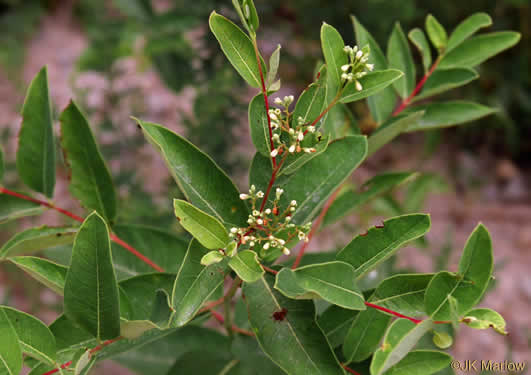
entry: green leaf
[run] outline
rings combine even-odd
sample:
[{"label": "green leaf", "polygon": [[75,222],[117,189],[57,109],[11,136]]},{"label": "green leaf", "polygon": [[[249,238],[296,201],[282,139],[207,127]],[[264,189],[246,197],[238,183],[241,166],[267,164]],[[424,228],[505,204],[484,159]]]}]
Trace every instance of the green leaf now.
[{"label": "green leaf", "polygon": [[382,70],[371,72],[358,80],[363,88],[360,92],[357,90],[354,83],[352,82],[346,85],[341,97],[340,102],[344,103],[348,103],[360,100],[371,96],[385,89],[392,84],[398,82],[396,81],[405,75],[401,71],[394,69],[389,69],[387,70]]},{"label": "green leaf", "polygon": [[323,221],[322,227],[325,227],[346,216],[356,208],[374,198],[389,191],[398,186],[416,177],[417,173],[403,172],[389,172],[375,176],[363,184],[357,192],[352,189],[347,190],[336,198],[330,207]]},{"label": "green leaf", "polygon": [[52,198],[55,184],[55,152],[51,100],[50,101],[46,66],[35,76],[29,87],[22,110],[22,116],[23,120],[19,134],[19,140],[16,161],[18,173],[24,183],[32,189]]},{"label": "green leaf", "polygon": [[359,235],[352,240],[347,246],[338,253],[337,259],[349,263],[354,267],[357,278],[360,277],[396,252],[404,244],[422,236],[430,229],[430,219],[428,215],[424,214],[412,214],[395,217],[384,221],[382,227],[373,227],[364,235]]},{"label": "green leaf", "polygon": [[348,64],[348,57],[344,50],[345,44],[339,32],[333,27],[323,22],[320,33],[321,37],[321,45],[327,68],[328,73],[332,81],[336,85],[341,85],[341,66]]},{"label": "green leaf", "polygon": [[120,335],[127,339],[136,339],[143,335],[146,332],[155,329],[162,329],[158,325],[151,321],[147,320],[134,320],[130,321],[126,320],[122,320],[120,326]]},{"label": "green leaf", "polygon": [[506,328],[506,323],[503,317],[497,312],[493,310],[486,308],[478,308],[467,312],[465,317],[461,321],[466,324],[471,328],[483,330],[484,329],[493,328],[497,332],[503,335],[507,335]]},{"label": "green leaf", "polygon": [[268,70],[266,81],[268,90],[271,90],[272,85],[274,85],[277,75],[279,66],[281,45],[279,44],[275,50],[270,57],[269,62],[269,72]]},{"label": "green leaf", "polygon": [[[261,88],[261,83],[260,72],[254,47],[250,38],[236,25],[226,18],[218,14],[214,10],[211,14],[209,21],[210,28],[218,41],[224,53],[232,65],[251,87]],[[260,56],[260,61],[262,69],[262,73],[266,75],[265,64]]]},{"label": "green leaf", "polygon": [[71,175],[69,189],[72,195],[81,201],[86,208],[96,211],[108,221],[112,222],[116,214],[116,195],[111,176],[97,145],[86,118],[74,102],[70,103],[60,116],[61,126],[61,143],[66,155],[67,161],[70,167]]},{"label": "green leaf", "polygon": [[286,372],[294,375],[303,374],[307,375],[314,374],[344,374],[322,331],[315,321],[315,309],[312,301],[297,301],[286,298],[272,288],[273,277],[266,275],[255,283],[244,283],[243,291],[247,305],[251,326],[262,349],[276,364]]},{"label": "green leaf", "polygon": [[187,199],[193,205],[223,222],[233,224],[232,226],[245,225],[248,217],[248,209],[244,202],[239,199],[239,193],[235,185],[230,179],[215,163],[212,159],[182,137],[159,125],[144,122],[137,120],[147,138],[162,154],[172,175]]},{"label": "green leaf", "polygon": [[345,309],[335,305],[330,305],[319,317],[317,322],[325,334],[332,348],[335,348],[341,345],[344,341],[349,328],[359,312],[353,310]]},{"label": "green leaf", "polygon": [[28,216],[32,216],[41,214],[44,212],[44,208],[40,204],[2,193],[0,193],[0,224],[3,224],[7,222]]},{"label": "green leaf", "polygon": [[22,353],[17,334],[4,309],[0,309],[0,337],[2,337],[0,344],[0,373],[4,374],[15,375],[19,374],[22,368]]},{"label": "green leaf", "polygon": [[446,332],[434,330],[433,334],[433,338],[432,338],[434,345],[441,349],[446,349],[450,347],[453,343],[453,337]]},{"label": "green leaf", "polygon": [[68,318],[88,331],[99,340],[111,339],[120,335],[120,321],[118,287],[111,259],[111,249],[108,228],[103,218],[96,213],[92,213],[85,220],[76,236],[73,247],[71,261],[66,278],[64,292],[64,312]]},{"label": "green leaf", "polygon": [[370,302],[375,304],[392,310],[408,316],[418,316],[424,314],[424,295],[430,281],[435,274],[399,274],[390,277],[384,280],[380,283],[371,297]]},{"label": "green leaf", "polygon": [[75,350],[95,345],[97,341],[93,337],[92,335],[75,324],[71,321],[63,314],[48,326],[55,338],[58,353],[60,353],[66,349]]},{"label": "green leaf", "polygon": [[442,370],[450,364],[451,358],[448,354],[439,351],[421,350],[416,350],[410,352],[400,361],[386,372],[385,375],[430,375],[438,372]]},{"label": "green leaf", "polygon": [[36,318],[28,314],[10,307],[2,306],[1,308],[8,318],[18,337],[20,347],[23,352],[40,361],[44,361],[54,365],[56,358],[56,344],[55,339],[47,326]]},{"label": "green leaf", "polygon": [[413,100],[416,101],[430,97],[461,86],[465,85],[479,77],[476,71],[468,68],[451,68],[449,69],[436,69],[429,77],[423,87],[422,91]]},{"label": "green leaf", "polygon": [[[336,261],[330,262],[300,267],[295,270],[287,268],[283,268],[277,276],[274,288],[283,293],[283,281],[291,280],[296,283],[296,288],[299,288],[305,292],[310,293],[331,303],[347,309],[358,310],[365,310],[364,299],[356,284],[354,270],[349,264]],[[294,273],[293,277],[287,278],[282,278],[281,273]],[[285,296],[289,297],[289,293]]]},{"label": "green leaf", "polygon": [[256,149],[264,156],[270,158],[271,147],[269,133],[269,128],[265,106],[264,98],[263,94],[257,94],[251,101],[249,105],[248,115],[251,137],[251,139]]},{"label": "green leaf", "polygon": [[375,309],[370,308],[360,312],[356,316],[347,332],[343,346],[343,353],[346,359],[346,363],[353,362],[360,362],[366,359],[375,351],[389,324],[391,317]]},{"label": "green leaf", "polygon": [[19,233],[18,233],[5,243],[0,250],[0,258],[22,254],[26,254],[52,247],[72,243],[77,232],[77,228],[67,227],[55,227],[41,226],[39,227],[31,228]]},{"label": "green leaf", "polygon": [[91,355],[90,350],[87,349],[79,359],[75,365],[74,374],[77,375],[86,374],[91,369],[95,362],[95,357],[94,359]]},{"label": "green leaf", "polygon": [[195,374],[203,373],[208,374],[230,374],[230,372],[238,363],[237,361],[233,360],[231,354],[223,350],[218,350],[205,353],[205,351],[201,349],[202,350],[191,351],[184,354],[177,360],[167,374],[168,375]]},{"label": "green leaf", "polygon": [[[494,113],[498,110],[475,103],[464,101],[450,101],[448,102],[439,102],[416,106],[414,107],[414,111],[425,111],[424,116],[407,128],[407,132],[430,130],[440,128],[449,127],[476,120]],[[412,110],[406,110],[405,113],[408,113]]]},{"label": "green leaf", "polygon": [[[370,47],[370,53],[368,63],[374,64],[374,68],[376,71],[388,69],[387,61],[382,51],[377,43],[372,36],[356,18],[352,16],[352,21],[354,25],[356,35],[356,39],[358,46],[363,47],[367,45]],[[376,95],[372,96],[368,99],[369,108],[376,122],[380,123],[387,119],[393,111],[396,104],[396,96],[392,87],[388,87]]]},{"label": "green leaf", "polygon": [[515,45],[520,39],[520,33],[508,31],[497,32],[479,35],[471,38],[467,40],[443,56],[438,68],[466,67],[472,68],[503,51]]},{"label": "green leaf", "polygon": [[468,239],[459,263],[458,275],[443,271],[436,274],[428,286],[425,297],[425,303],[426,311],[430,317],[435,320],[449,320],[452,318],[448,299],[453,296],[457,301],[457,313],[460,317],[477,304],[485,292],[492,274],[493,266],[493,262],[492,245],[489,233],[483,225],[479,224],[475,229]]},{"label": "green leaf", "polygon": [[205,254],[201,259],[200,264],[204,266],[209,266],[209,265],[221,262],[225,257],[224,253],[223,255],[219,250],[214,250]]},{"label": "green leaf", "polygon": [[418,324],[416,324],[406,319],[398,319],[393,322],[386,333],[382,347],[375,352],[370,367],[371,375],[379,375],[384,373],[389,369],[398,363],[411,351],[420,339],[426,333],[433,328],[434,323],[430,320],[426,320]]},{"label": "green leaf", "polygon": [[245,282],[252,283],[258,280],[263,276],[264,272],[263,268],[261,266],[256,253],[249,250],[245,250],[238,253],[232,258],[230,260],[228,264],[233,271]]},{"label": "green leaf", "polygon": [[67,271],[67,267],[63,266],[42,258],[26,256],[18,256],[16,257],[11,257],[9,260],[17,266],[26,272],[32,277],[46,286],[58,294],[62,296],[63,294]]},{"label": "green leaf", "polygon": [[424,33],[422,29],[418,28],[414,28],[409,32],[408,36],[410,40],[416,47],[421,55],[424,69],[425,73],[429,71],[432,64],[432,59],[430,46]]},{"label": "green leaf", "polygon": [[446,48],[447,43],[448,39],[446,31],[444,28],[433,15],[429,14],[426,19],[425,27],[429,38],[432,43],[435,47],[437,49],[441,52]]},{"label": "green leaf", "polygon": [[175,213],[181,225],[204,246],[209,249],[213,249],[224,248],[230,240],[226,229],[217,219],[212,216],[205,213],[191,204],[182,200],[174,199],[174,205]]},{"label": "green leaf", "polygon": [[402,114],[392,117],[374,131],[368,138],[368,156],[370,156],[382,147],[391,141],[403,132],[410,126],[418,121],[423,117],[424,113],[423,111],[419,111],[408,114]]},{"label": "green leaf", "polygon": [[[313,122],[325,109],[327,105],[326,98],[327,94],[326,75],[326,71],[322,70],[321,76],[317,82],[310,85],[305,89],[298,99],[293,114],[293,127],[295,128],[298,124],[299,118],[302,118],[304,124]],[[321,126],[319,121],[316,126],[317,127]]]},{"label": "green leaf", "polygon": [[235,358],[239,362],[233,371],[228,372],[232,375],[259,375],[263,374],[274,375],[281,375],[286,374],[275,363],[271,361],[261,349],[256,339],[252,337],[238,335],[233,340],[231,348],[231,352]]},{"label": "green leaf", "polygon": [[[173,234],[159,229],[141,225],[115,225],[113,228],[114,233],[120,238],[157,264],[163,265],[166,272],[177,272],[185,255],[189,243]],[[146,273],[152,273],[153,269],[124,248],[113,242],[112,247],[113,262],[118,280]]]},{"label": "green leaf", "polygon": [[389,68],[396,69],[399,71],[404,72],[404,76],[398,80],[394,82],[394,87],[402,98],[407,98],[412,92],[415,87],[416,77],[416,70],[411,51],[406,37],[399,23],[397,22],[389,39],[387,51],[387,59],[389,63]]},{"label": "green leaf", "polygon": [[227,261],[225,261],[205,267],[200,264],[201,259],[209,251],[196,240],[192,240],[177,275],[174,284],[172,295],[172,305],[174,309],[170,323],[172,327],[179,327],[185,325],[192,319],[202,306],[223,283],[224,278],[227,265]]},{"label": "green leaf", "polygon": [[231,0],[243,24],[251,35],[255,34],[259,26],[259,20],[258,16],[253,0]]},{"label": "green leaf", "polygon": [[460,23],[451,34],[449,38],[446,53],[458,46],[468,38],[482,28],[492,25],[492,20],[490,16],[485,13],[479,12],[470,16]]}]

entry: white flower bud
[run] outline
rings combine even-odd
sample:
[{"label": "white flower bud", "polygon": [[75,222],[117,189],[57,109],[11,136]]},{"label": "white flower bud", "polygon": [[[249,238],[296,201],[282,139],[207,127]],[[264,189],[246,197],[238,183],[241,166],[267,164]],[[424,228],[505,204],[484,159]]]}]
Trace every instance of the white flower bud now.
[{"label": "white flower bud", "polygon": [[281,198],[279,197],[283,194],[284,190],[280,188],[277,188],[276,191],[276,198],[279,199]]},{"label": "white flower bud", "polygon": [[297,137],[298,140],[301,141],[304,139],[304,135],[303,132],[299,131]]},{"label": "white flower bud", "polygon": [[292,128],[290,128],[289,131],[288,131],[290,135],[291,135],[295,134],[295,130]]},{"label": "white flower bud", "polygon": [[288,153],[293,153],[295,151],[296,147],[295,145],[291,145],[288,150],[290,152]]},{"label": "white flower bud", "polygon": [[274,113],[278,116],[280,116],[282,112],[281,111],[280,109],[276,108],[274,111]]},{"label": "white flower bud", "polygon": [[258,225],[262,225],[263,224],[263,220],[261,219],[259,219],[256,221]]},{"label": "white flower bud", "polygon": [[254,223],[254,219],[253,218],[249,218],[247,221],[248,224],[253,224]]},{"label": "white flower bud", "polygon": [[269,208],[265,210],[265,212],[267,215],[271,214],[271,208],[270,210]]},{"label": "white flower bud", "polygon": [[306,236],[304,232],[298,232],[298,236],[299,240],[301,240],[305,239]]},{"label": "white flower bud", "polygon": [[236,227],[232,227],[230,230],[230,232],[234,234],[237,233],[238,229]]},{"label": "white flower bud", "polygon": [[263,198],[264,197],[264,193],[262,191],[258,191],[257,193],[257,197],[259,198]]},{"label": "white flower bud", "polygon": [[356,80],[355,85],[357,91],[361,91],[363,88],[359,81],[357,81]]},{"label": "white flower bud", "polygon": [[278,149],[274,149],[271,153],[271,155],[270,153],[271,157],[276,157],[278,154]]},{"label": "white flower bud", "polygon": [[270,243],[268,242],[266,242],[263,247],[264,251],[265,250],[269,249],[270,245]]},{"label": "white flower bud", "polygon": [[280,139],[280,138],[279,134],[275,133],[274,135],[273,133],[272,139],[275,141],[279,141]]},{"label": "white flower bud", "polygon": [[345,51],[343,52],[350,53],[352,51],[352,47],[348,46],[345,46],[343,50]]},{"label": "white flower bud", "polygon": [[357,45],[355,46],[354,47],[352,50],[354,53],[358,52],[358,46]]},{"label": "white flower bud", "polygon": [[277,114],[271,113],[269,115],[271,120],[273,121],[277,121],[278,119],[279,118],[275,115]]},{"label": "white flower bud", "polygon": [[256,189],[256,187],[253,183],[250,188],[250,192],[253,193]]},{"label": "white flower bud", "polygon": [[344,81],[348,79],[348,75],[345,73],[344,72],[341,76],[341,79]]},{"label": "white flower bud", "polygon": [[242,194],[239,195],[240,199],[243,200],[249,199],[249,195],[247,194],[242,193]]},{"label": "white flower bud", "polygon": [[296,200],[292,200],[290,203],[290,205],[294,206],[298,205],[297,204]]},{"label": "white flower bud", "polygon": [[274,103],[278,105],[282,105],[283,101],[282,102],[281,98],[277,97],[276,99],[275,97]]},{"label": "white flower bud", "polygon": [[374,67],[374,64],[366,64],[366,68],[370,71],[373,71]]},{"label": "white flower bud", "polygon": [[251,247],[254,247],[255,246],[255,242],[254,241],[250,241],[252,242],[249,242],[249,246]]},{"label": "white flower bud", "polygon": [[295,207],[291,207],[290,210],[292,212],[294,212],[296,210]]},{"label": "white flower bud", "polygon": [[341,65],[341,69],[343,72],[347,72],[349,70],[350,66],[351,65],[346,64],[342,66]]},{"label": "white flower bud", "polygon": [[298,124],[299,125],[305,124],[304,123],[305,121],[303,117],[299,116],[297,120]]},{"label": "white flower bud", "polygon": [[309,132],[314,133],[316,129],[315,126],[308,126],[308,128],[307,128]]},{"label": "white flower bud", "polygon": [[284,245],[285,244],[285,240],[281,239],[277,239],[278,242],[282,245]]},{"label": "white flower bud", "polygon": [[253,210],[252,215],[256,217],[256,216],[260,216],[260,212],[257,210]]},{"label": "white flower bud", "polygon": [[286,256],[290,255],[290,250],[286,247],[284,247],[282,251],[285,256],[286,254]]},{"label": "white flower bud", "polygon": [[356,55],[356,59],[359,59],[363,57],[363,53],[360,49],[360,51],[357,51],[355,57]]},{"label": "white flower bud", "polygon": [[290,222],[291,220],[291,216],[286,216],[285,218],[285,222]]}]

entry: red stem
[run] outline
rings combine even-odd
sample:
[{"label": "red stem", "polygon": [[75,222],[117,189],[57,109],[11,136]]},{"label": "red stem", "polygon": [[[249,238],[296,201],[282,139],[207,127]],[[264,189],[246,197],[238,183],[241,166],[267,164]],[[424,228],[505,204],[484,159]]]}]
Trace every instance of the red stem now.
[{"label": "red stem", "polygon": [[360,375],[359,373],[352,369],[351,369],[344,364],[341,364],[341,365],[343,368],[344,369],[348,372],[355,375]]},{"label": "red stem", "polygon": [[[269,113],[269,102],[262,69],[261,61],[257,44],[256,39],[253,39],[253,43],[260,77],[261,81],[261,88],[264,99],[267,119],[268,123],[269,136],[271,152],[274,149],[273,136],[270,116]],[[272,157],[273,167],[276,167],[276,157]]]},{"label": "red stem", "polygon": [[392,115],[395,116],[397,115],[405,109],[411,102],[418,93],[419,93],[426,82],[436,68],[439,62],[438,58],[432,65],[430,69],[429,70],[418,83],[413,91],[410,95],[410,96],[403,100],[399,107],[394,111]]},{"label": "red stem", "polygon": [[286,155],[277,166],[273,169],[272,173],[267,189],[265,193],[261,204],[260,211],[261,212],[263,211],[266,203],[267,203],[268,197],[270,193],[276,179],[276,176],[278,172],[281,168],[285,160],[286,160],[287,154]]},{"label": "red stem", "polygon": [[[99,351],[110,344],[111,344],[124,338],[120,336],[114,339],[108,340],[90,350],[90,355]],[[64,363],[59,366],[62,369],[68,368],[72,363],[72,361],[69,361]],[[55,369],[49,371],[43,374],[44,375],[50,375],[59,372],[59,368],[55,368]]]},{"label": "red stem", "polygon": [[[33,198],[29,196],[12,191],[2,187],[0,187],[0,193],[9,195],[47,207],[63,214],[81,223],[85,220],[83,218],[72,213],[64,209],[57,207],[51,203],[41,200]],[[114,234],[110,235],[111,240],[120,245],[130,252],[135,256],[159,272],[164,272],[164,269],[142,254],[137,250]]]},{"label": "red stem", "polygon": [[262,267],[265,271],[275,275],[278,274],[278,271],[275,270],[263,265],[261,265]]},{"label": "red stem", "polygon": [[376,305],[369,302],[365,302],[365,305],[372,308],[385,312],[397,317],[407,319],[411,321],[416,324],[418,324],[422,322],[422,320],[417,319],[410,317],[404,315],[386,308],[381,306]]},{"label": "red stem", "polygon": [[[235,325],[232,325],[232,330],[235,332],[252,337],[255,335],[251,332],[247,330],[242,329]],[[215,319],[219,324],[224,324],[225,320],[223,316],[219,313],[212,309],[210,309],[210,312]]]},{"label": "red stem", "polygon": [[339,187],[330,197],[326,203],[308,235],[308,241],[303,243],[295,261],[292,266],[292,269],[296,269],[300,263],[309,244],[315,233],[319,228],[327,212],[340,191]]}]

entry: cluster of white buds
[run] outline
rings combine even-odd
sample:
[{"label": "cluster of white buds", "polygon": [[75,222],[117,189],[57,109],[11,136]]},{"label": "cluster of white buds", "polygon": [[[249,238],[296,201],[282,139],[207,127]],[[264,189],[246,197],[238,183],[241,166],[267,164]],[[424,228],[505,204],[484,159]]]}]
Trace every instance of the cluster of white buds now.
[{"label": "cluster of white buds", "polygon": [[361,84],[358,80],[366,75],[368,71],[372,71],[375,65],[367,63],[368,59],[369,59],[370,49],[368,45],[360,49],[356,46],[352,47],[348,46],[344,46],[344,52],[349,56],[349,63],[341,66],[341,77],[342,81],[347,83],[354,82],[357,91],[361,91],[363,88]]},{"label": "cluster of white buds", "polygon": [[[283,98],[277,97],[274,101],[275,104],[283,107],[283,109],[277,108],[273,108],[269,110],[269,117],[271,121],[273,148],[271,151],[271,157],[275,157],[286,151],[290,154],[303,152],[308,153],[316,152],[315,147],[302,147],[301,143],[309,133],[313,134],[316,133],[316,126],[305,123],[304,117],[297,117],[295,125],[291,119],[292,114],[288,109],[294,100],[294,96],[290,95]],[[283,131],[287,136],[281,137]]]},{"label": "cluster of white buds", "polygon": [[251,213],[247,219],[248,227],[234,227],[230,229],[229,236],[238,241],[238,244],[244,245],[248,245],[250,249],[256,250],[267,251],[271,249],[280,249],[284,255],[289,255],[290,251],[286,244],[295,237],[301,240],[308,241],[307,234],[311,227],[311,222],[302,226],[291,223],[291,219],[296,210],[298,205],[296,201],[292,200],[281,212],[279,206],[280,200],[284,193],[283,188],[277,188],[275,192],[274,199],[271,207],[262,207],[258,209],[256,204],[259,197],[265,199],[261,191],[257,191],[256,187],[253,184],[249,190],[249,194],[240,194],[241,200],[251,200]]}]

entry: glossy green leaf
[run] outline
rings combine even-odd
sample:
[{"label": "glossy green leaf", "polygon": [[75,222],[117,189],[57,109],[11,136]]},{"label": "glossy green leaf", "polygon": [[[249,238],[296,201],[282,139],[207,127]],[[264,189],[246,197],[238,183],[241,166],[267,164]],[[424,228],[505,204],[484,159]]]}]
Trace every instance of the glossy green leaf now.
[{"label": "glossy green leaf", "polygon": [[383,345],[374,354],[370,367],[371,375],[378,375],[383,374],[389,369],[398,363],[412,350],[423,335],[433,328],[434,323],[430,320],[426,320],[421,323],[416,324],[406,319],[398,319],[393,322],[385,335]]},{"label": "glossy green leaf", "polygon": [[296,283],[296,287],[323,299],[335,305],[354,310],[365,310],[364,299],[356,284],[354,270],[349,264],[336,261],[300,267],[295,270],[284,268],[277,274],[293,272],[293,277],[285,278],[277,277],[274,288],[283,293],[283,283],[289,280]]},{"label": "glossy green leaf", "polygon": [[214,250],[205,254],[201,259],[200,264],[204,266],[208,266],[212,264],[218,263],[224,259],[225,255],[218,250]]},{"label": "glossy green leaf", "polygon": [[239,335],[234,338],[231,348],[231,352],[235,359],[239,361],[237,365],[228,373],[232,375],[259,375],[263,374],[274,375],[284,375],[285,373],[263,352],[255,338]]},{"label": "glossy green leaf", "polygon": [[384,221],[382,227],[373,227],[364,235],[359,235],[352,240],[347,246],[338,253],[337,259],[351,264],[354,268],[357,277],[360,277],[396,252],[404,244],[422,236],[430,229],[430,219],[428,215],[424,214],[412,214],[395,217]]},{"label": "glossy green leaf", "polygon": [[477,304],[483,295],[488,285],[493,269],[493,262],[492,245],[489,233],[483,225],[479,224],[475,229],[468,239],[464,249],[460,260],[458,273],[454,274],[444,271],[437,273],[428,286],[425,297],[425,305],[426,311],[430,317],[435,320],[449,320],[452,318],[448,299],[453,296],[457,301],[457,313],[460,317]]},{"label": "glossy green leaf", "polygon": [[126,320],[122,320],[120,326],[120,335],[127,339],[136,339],[143,335],[146,332],[155,329],[162,329],[158,325],[148,320],[131,320],[133,321]]},{"label": "glossy green leaf", "polygon": [[247,305],[251,326],[262,349],[276,364],[286,372],[294,375],[303,374],[307,375],[314,374],[344,374],[322,331],[315,321],[315,309],[312,301],[299,301],[286,298],[272,288],[273,277],[266,275],[255,283],[244,283],[243,291]]},{"label": "glossy green leaf", "polygon": [[35,77],[29,86],[22,110],[22,116],[23,120],[19,134],[19,140],[16,161],[18,173],[24,183],[32,189],[52,198],[55,184],[55,149],[51,101],[49,93],[47,74],[47,70],[45,66]]},{"label": "glossy green leaf", "polygon": [[81,201],[86,208],[96,211],[108,221],[112,221],[116,214],[116,195],[110,173],[99,150],[87,120],[75,103],[71,102],[60,116],[61,126],[61,144],[65,152],[71,175],[69,189],[72,195]]},{"label": "glossy green leaf", "polygon": [[424,314],[424,295],[430,281],[435,274],[399,274],[390,277],[382,281],[378,286],[371,297],[370,302],[403,314],[409,316],[418,316]]},{"label": "glossy green leaf", "polygon": [[[114,233],[120,238],[157,264],[163,266],[166,272],[177,272],[184,257],[188,246],[188,242],[168,232],[152,227],[140,225],[115,225],[113,228]],[[154,272],[153,268],[142,261],[124,248],[113,242],[112,247],[113,262],[117,277],[120,280],[141,274]]]},{"label": "glossy green leaf", "polygon": [[271,147],[269,133],[269,128],[263,94],[257,94],[251,101],[249,105],[248,115],[251,137],[251,139],[256,149],[264,156],[270,158]]},{"label": "glossy green leaf", "polygon": [[344,217],[361,205],[366,203],[372,199],[391,190],[400,185],[415,178],[418,174],[409,172],[389,172],[375,176],[366,182],[356,191],[349,189],[339,195],[334,201],[330,207],[323,221],[322,227],[325,227]]},{"label": "glossy green leaf", "polygon": [[15,375],[19,374],[22,368],[22,353],[17,334],[4,309],[0,309],[0,337],[2,338],[0,341],[0,373],[4,374]]},{"label": "glossy green leaf", "polygon": [[345,45],[343,39],[337,30],[330,25],[323,23],[320,34],[321,36],[321,45],[327,68],[327,71],[335,85],[341,85],[341,66],[348,64],[348,57],[344,50]]},{"label": "glossy green leaf", "polygon": [[427,98],[461,86],[465,85],[479,77],[476,71],[468,68],[451,68],[449,69],[436,69],[429,77],[426,81],[421,92],[415,97],[415,101]]},{"label": "glossy green leaf", "polygon": [[206,374],[231,374],[234,367],[238,365],[238,361],[233,359],[230,353],[226,351],[217,350],[212,352],[206,352],[202,349],[198,349],[198,350],[185,353],[177,360],[167,374],[168,375],[193,374],[205,373]]},{"label": "glossy green leaf", "polygon": [[63,314],[48,326],[55,338],[57,349],[60,352],[66,349],[74,350],[95,345],[97,341],[92,335],[71,321]]},{"label": "glossy green leaf", "polygon": [[189,202],[193,205],[223,222],[238,225],[246,225],[248,210],[244,202],[239,199],[239,193],[235,185],[230,179],[215,163],[212,159],[182,137],[159,125],[138,121],[148,139],[162,154],[171,173]]},{"label": "glossy green leaf", "polygon": [[179,220],[179,223],[204,246],[209,249],[213,249],[224,248],[229,241],[228,233],[222,223],[212,216],[207,214],[186,201],[174,199],[174,206],[175,214]]},{"label": "glossy green leaf", "polygon": [[414,28],[409,32],[408,36],[410,40],[416,47],[421,55],[424,69],[425,73],[429,71],[432,64],[432,58],[430,46],[427,39],[425,34],[422,29],[418,28]]},{"label": "glossy green leaf", "polygon": [[184,325],[192,319],[202,306],[223,283],[224,278],[227,266],[227,261],[220,262],[206,267],[200,264],[201,259],[209,251],[196,240],[192,240],[179,270],[173,286],[172,297],[172,305],[174,309],[171,319],[171,323],[172,327],[179,327]]},{"label": "glossy green leaf", "polygon": [[88,372],[92,367],[95,363],[96,359],[91,356],[90,352],[91,351],[87,349],[75,364],[74,375],[78,375],[87,374]]},{"label": "glossy green leaf", "polygon": [[253,35],[257,30],[259,26],[259,20],[258,16],[253,0],[232,0],[233,5],[237,11],[237,12],[240,17],[240,19],[247,30]]},{"label": "glossy green leaf", "polygon": [[120,321],[118,287],[111,259],[111,249],[108,228],[103,218],[96,213],[92,213],[84,222],[80,228],[74,242],[70,266],[67,273],[64,291],[64,312],[68,318],[85,329],[100,340],[115,338],[120,335]]},{"label": "glossy green leaf", "polygon": [[497,332],[504,335],[507,335],[506,328],[506,323],[503,317],[497,312],[493,310],[486,308],[478,308],[467,312],[465,317],[463,317],[462,322],[466,324],[471,328],[483,330],[484,329],[493,328]]},{"label": "glossy green leaf", "polygon": [[[302,118],[304,124],[311,123],[324,111],[327,105],[326,99],[327,93],[326,76],[327,72],[323,70],[322,75],[317,82],[310,85],[305,89],[298,99],[293,114],[293,127],[297,126],[300,118]],[[315,125],[319,128],[320,122]]]},{"label": "glossy green leaf", "polygon": [[343,346],[343,353],[346,359],[346,363],[353,362],[360,362],[368,358],[374,352],[385,333],[391,319],[391,317],[375,309],[369,308],[358,313],[348,329]]},{"label": "glossy green leaf", "polygon": [[0,250],[0,258],[5,257],[31,253],[51,247],[72,243],[77,232],[77,228],[67,227],[55,227],[41,226],[39,227],[31,228],[18,233],[5,243]]},{"label": "glossy green leaf", "polygon": [[459,24],[451,34],[449,38],[446,53],[458,46],[468,38],[482,28],[492,25],[492,20],[490,16],[486,13],[478,12],[468,17]]},{"label": "glossy green leaf", "polygon": [[437,50],[443,51],[446,47],[448,40],[447,34],[444,28],[433,15],[429,14],[426,19],[425,25],[426,31],[430,40]]},{"label": "glossy green leaf", "polygon": [[259,262],[256,252],[245,250],[238,253],[232,258],[230,260],[228,264],[233,271],[245,282],[252,283],[260,279],[263,275],[264,271]]},{"label": "glossy green leaf", "polygon": [[372,96],[385,89],[392,84],[398,82],[396,81],[405,75],[400,71],[395,69],[390,69],[386,70],[383,70],[371,72],[358,80],[363,88],[360,92],[357,90],[354,83],[347,84],[341,96],[340,102],[344,103],[348,103],[360,100]]},{"label": "glossy green leaf", "polygon": [[271,90],[273,85],[275,84],[275,81],[277,76],[280,60],[280,54],[281,46],[280,43],[270,57],[269,62],[269,70],[267,73],[267,86],[268,90]]},{"label": "glossy green leaf", "polygon": [[[437,102],[424,105],[415,106],[413,111],[425,111],[424,116],[407,128],[407,132],[430,130],[458,125],[468,122],[476,120],[494,113],[498,110],[475,103],[464,101],[450,101],[448,102]],[[412,110],[406,110],[408,114]]]},{"label": "glossy green leaf", "polygon": [[[255,51],[251,39],[237,26],[231,21],[215,12],[212,12],[209,21],[210,28],[218,41],[224,53],[232,65],[251,87],[261,88],[261,83],[260,73]],[[262,71],[264,75],[266,74],[265,63],[260,56]]]},{"label": "glossy green leaf", "polygon": [[68,268],[58,264],[42,258],[26,256],[18,256],[16,257],[11,257],[9,260],[17,266],[26,272],[32,277],[46,286],[58,294],[63,296],[63,292]]},{"label": "glossy green leaf", "polygon": [[465,67],[471,68],[480,64],[486,60],[515,45],[519,41],[521,36],[519,33],[510,31],[497,32],[479,35],[471,38],[465,41],[451,51],[444,55],[439,65],[440,68]]},{"label": "glossy green leaf", "polygon": [[56,346],[55,339],[47,326],[42,322],[36,318],[28,314],[9,307],[3,306],[0,308],[5,313],[10,321],[12,326],[16,332],[22,352],[40,361],[44,361],[54,365],[56,358]]},{"label": "glossy green leaf", "polygon": [[350,326],[357,315],[358,311],[346,309],[335,305],[331,305],[320,315],[317,321],[318,325],[320,326],[327,338],[332,348],[335,348],[341,345],[344,341]]},{"label": "glossy green leaf", "polygon": [[433,332],[433,336],[432,340],[434,344],[437,348],[443,349],[447,349],[448,348],[453,344],[453,340],[452,336],[447,333],[448,332],[434,330]]},{"label": "glossy green leaf", "polygon": [[391,141],[406,130],[409,127],[421,119],[425,113],[421,111],[406,114],[402,114],[392,117],[375,130],[368,138],[368,156],[372,155],[382,147]]},{"label": "glossy green leaf", "polygon": [[402,98],[407,98],[412,92],[415,87],[416,77],[416,70],[411,51],[406,37],[399,23],[397,22],[389,39],[387,49],[387,59],[389,63],[389,68],[398,70],[404,73],[403,77],[394,82],[394,87]]},{"label": "glossy green leaf", "polygon": [[[361,47],[368,45],[370,48],[370,53],[368,63],[374,64],[374,69],[377,71],[388,69],[388,65],[385,56],[377,43],[372,36],[358,20],[354,17],[352,17],[356,36],[357,45]],[[376,122],[380,123],[387,119],[393,111],[396,104],[396,96],[393,88],[387,87],[379,93],[369,98],[368,102],[370,110]]]},{"label": "glossy green leaf", "polygon": [[28,216],[38,215],[44,212],[44,208],[40,204],[29,201],[6,194],[0,193],[0,224],[3,224],[7,222]]},{"label": "glossy green leaf", "polygon": [[416,350],[408,353],[402,360],[385,372],[385,375],[429,375],[437,373],[447,367],[451,361],[451,356],[443,352],[426,350]]}]

